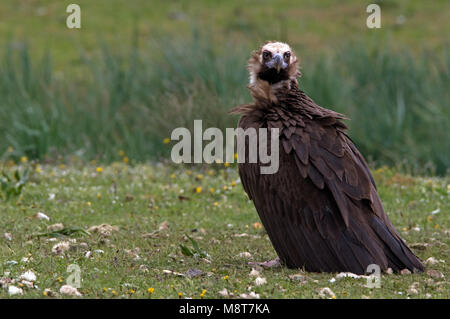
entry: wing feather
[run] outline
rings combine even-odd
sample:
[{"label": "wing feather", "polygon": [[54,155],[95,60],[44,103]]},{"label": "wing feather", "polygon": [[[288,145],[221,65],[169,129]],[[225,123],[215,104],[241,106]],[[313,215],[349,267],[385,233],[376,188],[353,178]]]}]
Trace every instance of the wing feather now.
[{"label": "wing feather", "polygon": [[261,116],[243,116],[238,125],[243,128],[256,127],[275,127],[281,130],[281,143],[279,172],[271,175],[260,175],[260,164],[239,163],[239,171],[244,189],[255,204],[256,209],[280,259],[290,267],[303,267],[311,271],[349,271],[361,274],[365,272],[367,265],[374,263],[379,265],[384,270],[391,266],[396,272],[404,268],[423,270],[423,265],[402,240],[385,213],[377,192],[376,187],[365,160],[345,132],[346,126],[339,120],[344,117],[337,113],[319,107],[303,94],[298,100],[289,95],[289,103],[299,103],[305,109],[285,106],[281,96],[276,96],[280,105],[266,109]]}]

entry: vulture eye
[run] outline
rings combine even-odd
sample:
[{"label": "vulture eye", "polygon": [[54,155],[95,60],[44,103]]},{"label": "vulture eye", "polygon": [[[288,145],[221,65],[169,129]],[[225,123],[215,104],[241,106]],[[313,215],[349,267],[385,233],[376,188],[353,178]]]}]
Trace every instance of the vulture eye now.
[{"label": "vulture eye", "polygon": [[270,58],[271,54],[272,53],[268,51],[264,51],[263,53],[263,57],[265,60]]},{"label": "vulture eye", "polygon": [[291,54],[289,51],[284,53],[284,58],[285,60],[289,60],[289,59],[291,55]]}]

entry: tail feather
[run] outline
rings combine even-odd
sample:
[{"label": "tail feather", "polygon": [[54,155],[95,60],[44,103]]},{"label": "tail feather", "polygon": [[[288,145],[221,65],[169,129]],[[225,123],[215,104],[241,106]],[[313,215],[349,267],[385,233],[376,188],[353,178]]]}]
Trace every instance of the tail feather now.
[{"label": "tail feather", "polygon": [[389,266],[395,271],[399,271],[406,268],[412,271],[424,271],[424,266],[420,261],[397,234],[393,235],[388,229],[386,225],[380,221],[378,217],[374,217],[371,222],[371,226],[372,228],[380,239],[385,245],[384,251],[389,261]]}]

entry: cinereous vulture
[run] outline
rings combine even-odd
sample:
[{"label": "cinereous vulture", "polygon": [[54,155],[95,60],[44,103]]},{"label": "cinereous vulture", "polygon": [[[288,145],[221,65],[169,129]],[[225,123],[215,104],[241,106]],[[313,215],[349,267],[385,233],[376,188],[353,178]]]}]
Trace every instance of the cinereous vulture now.
[{"label": "cinereous vulture", "polygon": [[[259,264],[266,266],[282,264],[290,268],[301,268],[314,272],[350,272],[363,275],[370,264],[377,264],[383,272],[390,268],[395,272],[405,269],[412,271],[424,271],[424,266],[409,248],[394,227],[385,212],[377,192],[376,186],[365,160],[347,134],[343,115],[319,106],[298,87],[297,79],[300,75],[298,68],[298,60],[288,44],[277,42],[268,42],[252,54],[248,64],[250,79],[249,88],[254,102],[236,107],[229,113],[241,115],[238,126],[243,129],[279,128],[279,170],[273,174],[262,174],[259,168],[263,165],[259,160],[255,163],[239,163],[239,174],[245,191],[253,202],[278,256],[276,260]],[[247,139],[245,149],[249,147]]]}]

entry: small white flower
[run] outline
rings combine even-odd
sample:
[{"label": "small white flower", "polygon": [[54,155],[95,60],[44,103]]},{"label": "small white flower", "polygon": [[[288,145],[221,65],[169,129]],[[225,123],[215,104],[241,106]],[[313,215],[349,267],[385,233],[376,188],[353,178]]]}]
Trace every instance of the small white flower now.
[{"label": "small white flower", "polygon": [[60,288],[60,293],[62,294],[74,296],[82,296],[82,294],[75,288],[69,285],[65,285]]},{"label": "small white flower", "polygon": [[258,277],[255,279],[255,283],[258,287],[259,286],[266,284],[267,282],[266,278]]},{"label": "small white flower", "polygon": [[39,212],[36,214],[36,218],[40,219],[41,220],[45,220],[49,221],[51,219],[48,216],[41,212]]},{"label": "small white flower", "polygon": [[10,285],[8,288],[8,294],[11,295],[23,295],[23,291],[22,289],[15,286]]},{"label": "small white flower", "polygon": [[28,263],[34,259],[31,257],[24,257],[20,260],[23,261],[21,262]]},{"label": "small white flower", "polygon": [[243,252],[239,253],[238,257],[247,259],[251,259],[252,257],[252,255],[248,252]]},{"label": "small white flower", "polygon": [[229,293],[227,289],[225,287],[223,290],[219,291],[219,293],[221,296],[228,297],[229,295]]},{"label": "small white flower", "polygon": [[249,275],[251,277],[259,277],[260,274],[259,271],[255,270],[257,269],[252,268],[252,270]]},{"label": "small white flower", "polygon": [[342,272],[337,275],[336,274],[336,278],[343,278],[348,277],[357,279],[360,278],[365,278],[368,276],[357,275],[353,273],[349,272]]},{"label": "small white flower", "polygon": [[260,297],[260,295],[255,293],[255,291],[254,293],[253,291],[248,294],[240,294],[240,297],[244,299],[259,299]]},{"label": "small white flower", "polygon": [[30,271],[27,271],[23,273],[19,278],[19,280],[25,280],[31,282],[37,281],[36,280],[36,274],[35,276],[34,272]]},{"label": "small white flower", "polygon": [[61,255],[65,253],[66,251],[70,249],[70,244],[68,241],[64,241],[57,244],[52,247],[52,253],[57,255]]},{"label": "small white flower", "polygon": [[429,257],[425,262],[425,264],[430,265],[434,265],[438,263],[439,261],[437,260],[433,257]]},{"label": "small white flower", "polygon": [[322,298],[335,298],[335,295],[333,291],[328,287],[324,287],[319,290],[319,296]]}]

